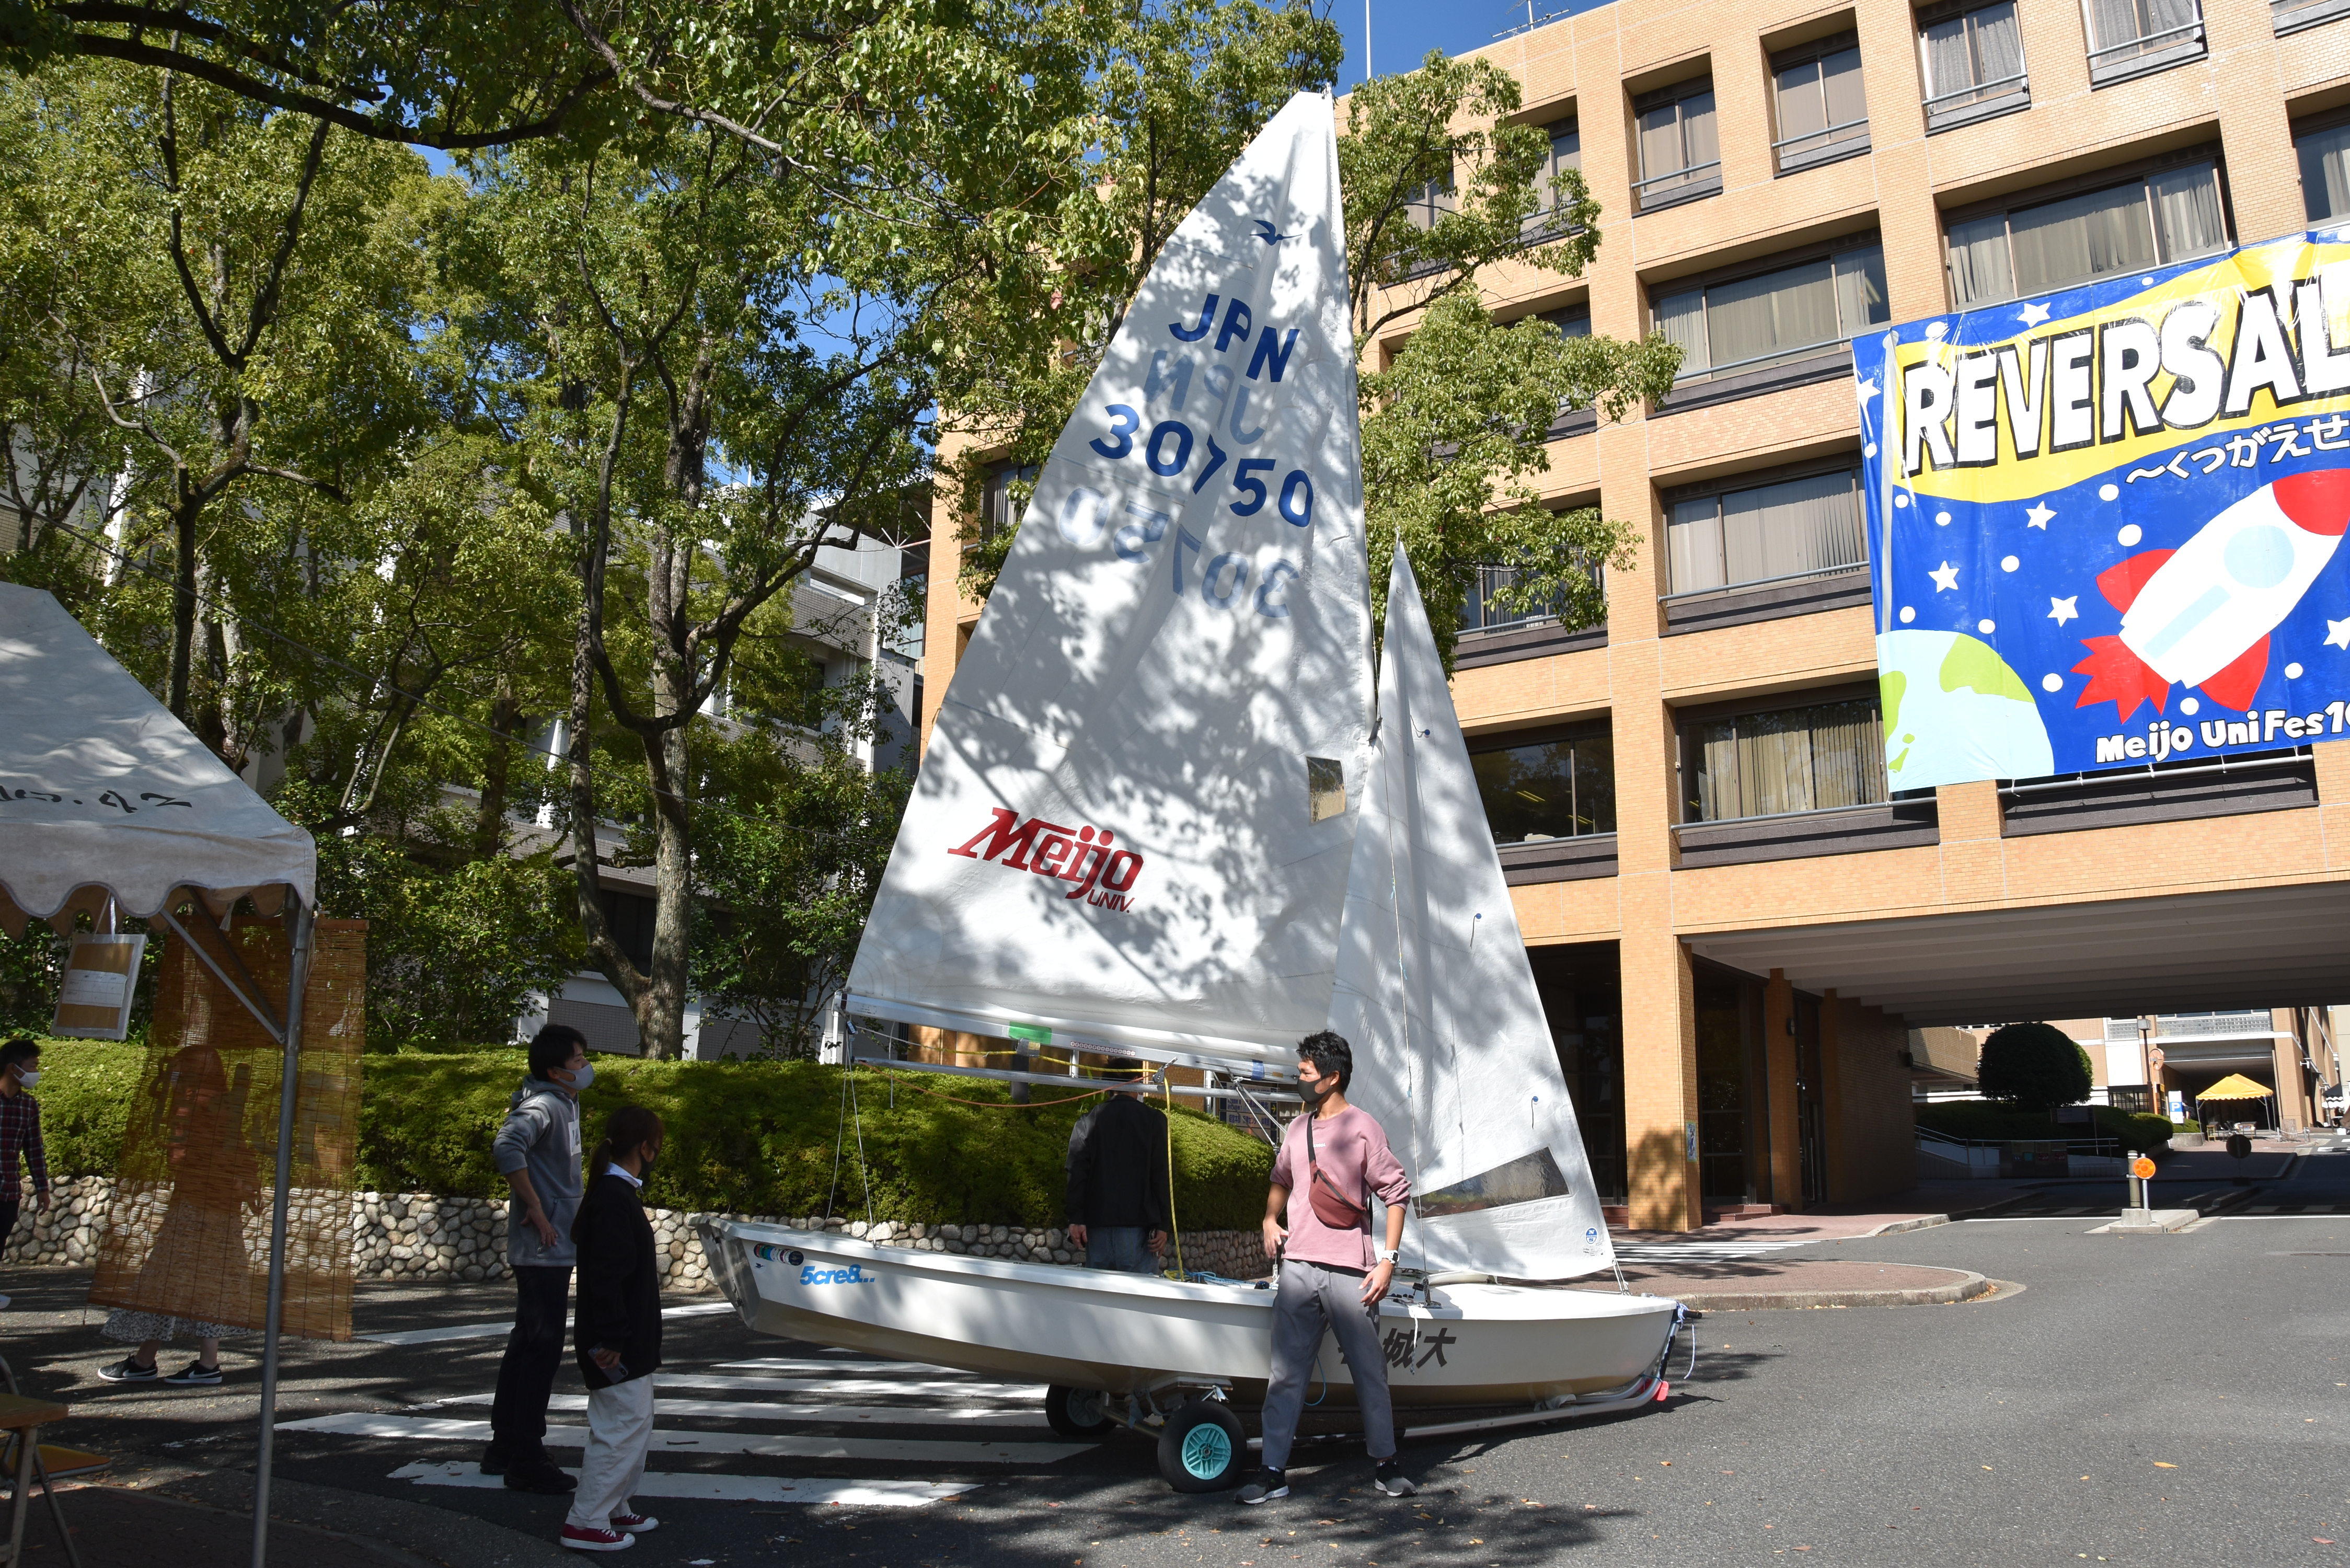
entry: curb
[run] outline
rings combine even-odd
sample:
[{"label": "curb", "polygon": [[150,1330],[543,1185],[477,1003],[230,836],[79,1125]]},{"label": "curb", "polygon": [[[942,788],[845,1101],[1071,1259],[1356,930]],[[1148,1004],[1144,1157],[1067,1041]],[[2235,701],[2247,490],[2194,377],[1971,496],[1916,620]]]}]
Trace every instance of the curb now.
[{"label": "curb", "polygon": [[1688,1306],[1703,1311],[1737,1311],[1867,1307],[1891,1307],[1951,1303],[1970,1300],[1992,1291],[1993,1282],[1972,1271],[1950,1271],[1963,1276],[1945,1285],[1901,1289],[1760,1292],[1698,1292],[1675,1297]]},{"label": "curb", "polygon": [[1913,1216],[1908,1219],[1891,1221],[1850,1239],[1863,1239],[1903,1233],[1953,1223],[1954,1216],[1948,1214]]}]

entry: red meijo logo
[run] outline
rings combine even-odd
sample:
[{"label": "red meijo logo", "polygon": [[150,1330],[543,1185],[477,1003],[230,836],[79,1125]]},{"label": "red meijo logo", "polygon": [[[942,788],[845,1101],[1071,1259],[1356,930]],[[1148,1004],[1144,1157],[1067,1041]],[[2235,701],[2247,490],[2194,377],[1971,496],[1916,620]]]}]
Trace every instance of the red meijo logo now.
[{"label": "red meijo logo", "polygon": [[995,806],[991,822],[962,845],[948,851],[954,856],[996,861],[1008,867],[1076,884],[1065,898],[1084,898],[1091,905],[1122,911],[1132,909],[1129,894],[1139,877],[1145,857],[1132,850],[1112,849],[1115,834],[1089,826],[1075,828],[1032,817],[1022,823],[1015,810]]}]

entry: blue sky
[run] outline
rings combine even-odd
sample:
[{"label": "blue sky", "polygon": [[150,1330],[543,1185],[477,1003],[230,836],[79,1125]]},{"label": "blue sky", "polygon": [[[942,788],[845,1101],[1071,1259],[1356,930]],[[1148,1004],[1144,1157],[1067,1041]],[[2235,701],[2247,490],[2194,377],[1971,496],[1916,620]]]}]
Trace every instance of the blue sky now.
[{"label": "blue sky", "polygon": [[[1503,0],[1460,0],[1456,3],[1439,3],[1435,0],[1369,0],[1370,67],[1386,75],[1415,67],[1430,47],[1453,56],[1492,43],[1496,33],[1527,21],[1527,8],[1523,0],[1513,5]],[[1339,81],[1340,91],[1349,90],[1365,79],[1365,0],[1330,0],[1330,16],[1347,36],[1347,57]],[[1534,0],[1533,14],[1537,20],[1593,8],[1601,0]]]}]

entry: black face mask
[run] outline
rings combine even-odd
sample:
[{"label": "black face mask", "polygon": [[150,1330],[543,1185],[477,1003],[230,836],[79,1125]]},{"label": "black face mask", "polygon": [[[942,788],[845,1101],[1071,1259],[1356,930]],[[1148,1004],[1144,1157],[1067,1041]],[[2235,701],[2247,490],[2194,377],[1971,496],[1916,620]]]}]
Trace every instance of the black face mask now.
[{"label": "black face mask", "polygon": [[1297,1086],[1301,1096],[1308,1107],[1318,1107],[1337,1086],[1336,1080],[1329,1077],[1322,1077],[1315,1085],[1309,1085],[1301,1081]]}]

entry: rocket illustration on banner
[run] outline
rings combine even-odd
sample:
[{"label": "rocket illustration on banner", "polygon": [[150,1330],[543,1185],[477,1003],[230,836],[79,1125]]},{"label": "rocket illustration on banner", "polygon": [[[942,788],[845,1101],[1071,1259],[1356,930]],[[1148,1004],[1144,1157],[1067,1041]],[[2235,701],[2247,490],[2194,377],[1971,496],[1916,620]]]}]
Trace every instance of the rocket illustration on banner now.
[{"label": "rocket illustration on banner", "polygon": [[2175,550],[2149,550],[2126,558],[2097,576],[2098,590],[2123,616],[2120,635],[2083,639],[2091,654],[2073,670],[2091,677],[2076,706],[2111,700],[2125,722],[2143,701],[2164,712],[2171,684],[2197,687],[2220,705],[2241,712],[2251,709],[2266,671],[2270,634],[2293,609],[2334,557],[2350,524],[2350,469],[2326,469],[2290,475],[2245,495],[2220,513]]}]

